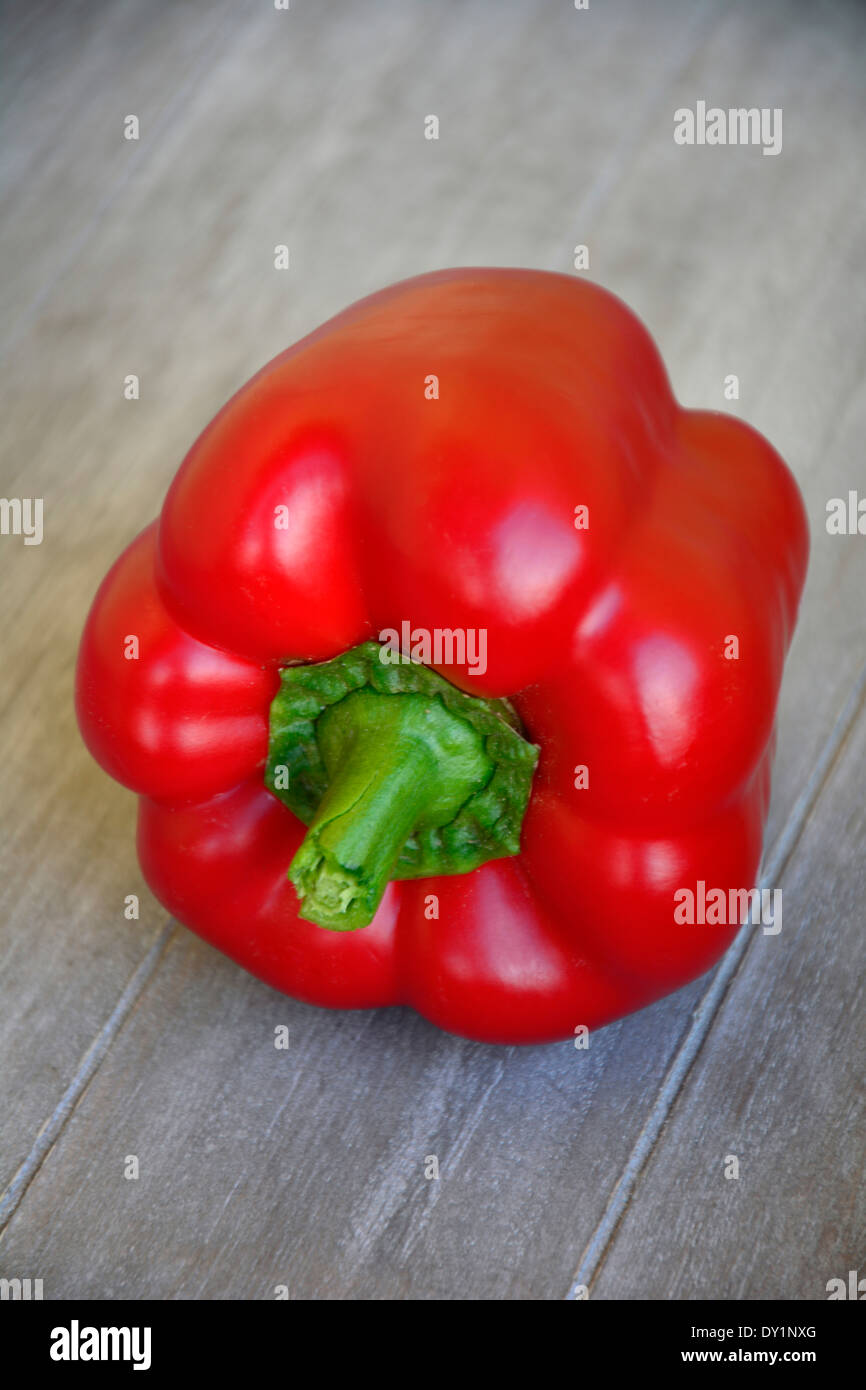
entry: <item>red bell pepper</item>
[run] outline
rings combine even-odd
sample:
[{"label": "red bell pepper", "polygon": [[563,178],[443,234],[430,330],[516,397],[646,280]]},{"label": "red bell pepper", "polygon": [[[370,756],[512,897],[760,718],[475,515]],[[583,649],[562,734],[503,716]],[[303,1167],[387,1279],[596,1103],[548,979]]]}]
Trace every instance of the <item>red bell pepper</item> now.
[{"label": "red bell pepper", "polygon": [[734,937],[739,919],[684,925],[675,913],[680,889],[750,889],[757,870],[768,803],[777,695],[807,565],[808,535],[800,494],[782,460],[758,433],[726,414],[679,409],[651,338],[623,304],[600,288],[559,274],[465,268],[420,276],[362,300],[268,364],[223,408],[187,454],[156,521],[121,556],[99,589],[82,638],[77,681],[78,720],[89,749],[110,774],[141,795],[138,849],[146,879],[169,912],[275,988],[331,1008],[408,1003],[446,1030],[490,1042],[539,1042],[606,1023],[705,972]]}]

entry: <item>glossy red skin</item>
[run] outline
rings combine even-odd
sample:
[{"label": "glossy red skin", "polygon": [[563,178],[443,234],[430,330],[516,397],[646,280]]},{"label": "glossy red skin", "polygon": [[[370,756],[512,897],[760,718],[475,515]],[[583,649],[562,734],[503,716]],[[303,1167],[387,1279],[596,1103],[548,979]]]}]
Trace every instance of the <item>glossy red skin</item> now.
[{"label": "glossy red skin", "polygon": [[[444,1029],[489,1043],[554,1041],[629,1013],[704,972],[728,946],[737,926],[677,925],[672,894],[680,887],[751,887],[756,876],[768,802],[776,699],[805,574],[809,542],[801,495],[780,457],[758,433],[728,415],[679,409],[650,336],[619,300],[585,281],[537,271],[463,269],[418,277],[361,301],[270,363],[225,406],[187,454],[158,519],[120,558],[98,592],[81,642],[77,702],[82,735],[105,770],[141,795],[138,846],[146,880],[172,914],[255,974],[286,994],[333,1008],[408,1003]],[[392,883],[371,926],[338,934],[301,921],[286,870],[305,829],[262,785],[269,708],[281,663],[325,660],[406,620],[417,628],[487,628],[487,673],[437,668],[470,694],[510,697],[541,752],[518,859],[496,861],[468,875]],[[123,659],[126,635],[140,636],[139,661]],[[575,765],[589,765],[590,788],[574,789]],[[273,527],[274,507],[289,505],[290,529]],[[574,529],[574,507],[589,506],[589,530]],[[723,658],[727,635],[739,636],[740,660]],[[424,917],[427,894],[439,895],[439,920]],[[424,398],[428,375],[439,377],[439,400]]]}]

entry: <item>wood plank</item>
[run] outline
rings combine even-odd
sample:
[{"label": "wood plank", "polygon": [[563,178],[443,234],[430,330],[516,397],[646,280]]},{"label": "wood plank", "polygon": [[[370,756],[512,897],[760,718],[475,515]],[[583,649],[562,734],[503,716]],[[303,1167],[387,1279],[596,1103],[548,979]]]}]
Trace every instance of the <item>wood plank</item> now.
[{"label": "wood plank", "polygon": [[[1,1247],[4,1273],[40,1271],[48,1296],[270,1297],[281,1281],[297,1296],[560,1297],[584,1242],[597,1225],[700,996],[699,985],[597,1036],[586,1056],[569,1047],[496,1051],[445,1038],[406,1012],[329,1016],[280,999],[180,931],[145,974],[135,974],[162,941],[163,915],[147,898],[142,925],[120,921],[117,904],[140,884],[131,849],[132,804],[76,751],[68,703],[72,655],[87,594],[117,550],[153,512],[185,446],[230,391],[267,357],[364,290],[439,263],[526,263],[566,269],[575,240],[591,242],[594,275],[626,297],[654,328],[683,399],[713,404],[725,370],[742,373],[742,414],[765,427],[805,480],[812,517],[852,473],[851,439],[835,427],[840,411],[856,415],[864,342],[851,280],[863,248],[863,220],[851,190],[862,97],[853,82],[857,17],[837,5],[792,24],[790,8],[682,4],[593,8],[587,15],[475,4],[456,8],[448,22],[428,7],[377,6],[377,21],[353,7],[332,21],[298,4],[284,35],[259,11],[111,204],[63,278],[53,284],[10,358],[0,429],[7,456],[2,490],[46,495],[46,542],[5,564],[6,716],[17,732],[5,776],[4,942],[12,963],[2,1037],[8,1070],[0,1139],[11,1177],[43,1121],[55,1124]],[[787,676],[773,827],[780,830],[862,659],[862,560],[844,544],[818,547],[800,638]],[[800,113],[801,135],[776,162],[744,149],[683,169],[670,135],[673,110],[705,85],[771,88]],[[93,1069],[86,1066],[130,977],[138,990]],[[270,264],[275,241],[291,242],[294,272],[281,282]],[[118,390],[125,371],[141,372],[144,398],[131,409]],[[428,109],[443,117],[443,139],[431,149],[420,132]],[[289,1054],[273,1053],[276,1022],[294,1030]],[[122,1180],[125,1153],[143,1157],[139,1183]],[[439,1154],[443,1178],[423,1181],[425,1154]],[[835,353],[827,324],[846,326]]]},{"label": "wood plank", "polygon": [[[218,0],[197,12],[164,0],[67,0],[62,6],[29,4],[0,16],[0,112],[4,133],[0,154],[0,241],[7,266],[15,270],[0,281],[0,356],[12,348],[47,294],[88,251],[88,238],[127,180],[138,175],[227,38],[227,19],[235,30],[246,0]],[[142,138],[131,142],[123,139],[123,122],[128,113],[139,117]]]}]

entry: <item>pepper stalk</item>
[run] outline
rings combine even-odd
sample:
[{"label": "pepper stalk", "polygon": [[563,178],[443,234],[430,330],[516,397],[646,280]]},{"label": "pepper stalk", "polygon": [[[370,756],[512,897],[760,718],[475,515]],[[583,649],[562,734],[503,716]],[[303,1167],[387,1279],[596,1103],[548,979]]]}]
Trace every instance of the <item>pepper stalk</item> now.
[{"label": "pepper stalk", "polygon": [[300,916],[332,930],[353,930],[370,924],[389,880],[463,873],[494,859],[519,853],[521,828],[539,750],[523,737],[516,714],[507,701],[470,697],[421,663],[384,664],[378,643],[366,642],[327,662],[282,669],[280,689],[272,703],[265,783],[310,829],[288,870],[301,902]]}]

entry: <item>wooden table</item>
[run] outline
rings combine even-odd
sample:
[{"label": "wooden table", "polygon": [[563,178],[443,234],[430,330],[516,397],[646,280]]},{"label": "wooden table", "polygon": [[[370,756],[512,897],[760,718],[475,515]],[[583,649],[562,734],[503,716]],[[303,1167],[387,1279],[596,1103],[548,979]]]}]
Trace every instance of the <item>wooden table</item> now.
[{"label": "wooden table", "polygon": [[[43,1279],[44,1297],[273,1299],[282,1284],[292,1298],[563,1299],[584,1284],[593,1298],[826,1298],[827,1280],[866,1268],[863,1156],[864,694],[866,537],[827,535],[826,501],[866,487],[866,204],[863,197],[865,9],[851,2],[592,0],[589,10],[531,0],[391,0],[192,3],[148,0],[33,0],[4,9],[2,185],[3,496],[44,498],[43,544],[2,536],[2,1103],[0,1107],[0,1274]],[[588,275],[622,295],[654,332],[683,403],[736,411],[768,435],[794,468],[808,504],[814,546],[806,597],[784,684],[764,881],[784,890],[784,928],[777,937],[747,930],[714,974],[594,1036],[590,1047],[487,1048],[444,1035],[407,1010],[333,1014],[295,1003],[259,984],[170,920],[143,885],[134,854],[135,799],[106,778],[80,746],[71,706],[73,658],[88,603],[109,562],[154,513],[187,446],[227,396],[267,359],[350,301],[392,280],[442,265],[519,264]],[[674,111],[697,103],[784,109],[783,151],[675,144]],[[573,270],[574,245],[589,247],[589,271]],[[124,898],[141,895],[140,920],[125,920]],[[274,269],[276,244],[290,246],[290,270]],[[426,115],[439,115],[439,141],[423,138]],[[290,1027],[289,1050],[274,1049],[277,1025]],[[140,378],[140,400],[123,397],[128,375]],[[139,139],[123,138],[128,115],[140,118]],[[440,1180],[423,1175],[429,1154],[439,1156]],[[723,382],[734,373],[741,396],[726,401]],[[739,1156],[740,1178],[724,1178],[729,1154]]]}]

